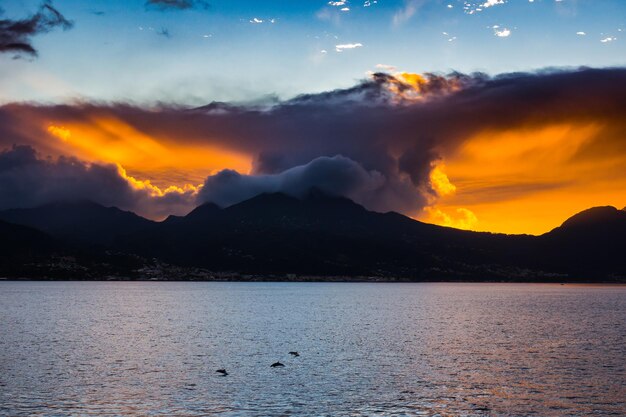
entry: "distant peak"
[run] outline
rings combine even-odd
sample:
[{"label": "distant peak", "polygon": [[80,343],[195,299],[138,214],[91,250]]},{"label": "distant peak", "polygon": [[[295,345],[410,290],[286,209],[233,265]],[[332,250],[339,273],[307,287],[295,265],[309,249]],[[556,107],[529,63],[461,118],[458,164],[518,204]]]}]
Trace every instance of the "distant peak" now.
[{"label": "distant peak", "polygon": [[327,192],[317,187],[313,187],[309,189],[304,198],[303,201],[308,202],[316,202],[331,203],[335,205],[340,204],[340,205],[358,207],[364,209],[361,205],[346,197],[339,195]]},{"label": "distant peak", "polygon": [[113,206],[106,206],[88,199],[81,199],[79,200],[66,200],[49,203],[33,208],[33,210],[46,210],[75,211],[97,213],[114,213],[117,215],[127,215],[139,217],[145,219],[132,211],[120,209],[119,207]]},{"label": "distant peak", "polygon": [[216,210],[214,209],[220,210],[221,208],[218,204],[211,202],[205,202],[198,206],[197,209],[203,208],[201,209],[206,210]]},{"label": "distant peak", "polygon": [[185,217],[193,217],[205,215],[221,211],[221,207],[216,204],[212,202],[207,202],[198,206],[186,215]]},{"label": "distant peak", "polygon": [[561,226],[565,228],[597,223],[617,218],[623,216],[624,212],[623,210],[619,210],[612,206],[602,206],[598,207],[595,207],[588,209],[576,214],[565,221]]},{"label": "distant peak", "polygon": [[167,216],[161,223],[168,223],[178,221],[184,217],[180,216],[179,216],[171,214]]}]

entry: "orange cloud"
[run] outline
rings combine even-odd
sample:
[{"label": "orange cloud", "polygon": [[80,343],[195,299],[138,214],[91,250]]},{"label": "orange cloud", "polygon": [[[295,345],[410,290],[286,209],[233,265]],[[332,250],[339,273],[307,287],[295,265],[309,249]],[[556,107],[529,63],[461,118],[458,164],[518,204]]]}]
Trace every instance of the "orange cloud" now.
[{"label": "orange cloud", "polygon": [[426,218],[421,219],[427,222],[444,226],[467,230],[474,230],[478,223],[478,218],[472,211],[465,208],[458,208],[454,209],[453,214],[447,213],[436,207],[425,207]]},{"label": "orange cloud", "polygon": [[200,183],[210,174],[222,169],[229,168],[249,173],[252,163],[251,157],[221,148],[204,144],[189,144],[179,138],[157,137],[148,135],[119,119],[111,116],[97,116],[85,121],[79,121],[63,124],[50,123],[46,130],[53,137],[60,140],[58,147],[60,153],[69,154],[88,161],[97,162],[115,163],[137,176],[142,177],[162,188],[174,187],[183,189]]},{"label": "orange cloud", "polygon": [[50,134],[62,140],[63,141],[68,141],[71,136],[71,131],[65,127],[53,125],[50,125],[47,130]]},{"label": "orange cloud", "polygon": [[[16,144],[33,146],[41,156],[73,156],[96,166],[103,162],[124,168],[125,182],[154,196],[164,195],[160,212],[183,191],[186,202],[209,175],[223,180],[233,176],[233,171],[215,174],[223,168],[251,174],[239,182],[254,191],[271,176],[281,179],[283,173],[338,154],[352,161],[347,172],[375,172],[380,188],[362,202],[369,209],[384,211],[393,210],[443,224],[490,231],[514,233],[542,233],[556,226],[571,214],[594,205],[624,206],[626,191],[626,124],[623,117],[626,106],[626,70],[617,68],[509,74],[492,77],[483,74],[439,76],[435,74],[379,73],[349,89],[302,96],[266,107],[218,103],[188,110],[179,107],[143,108],[121,103],[104,105],[86,103],[51,105],[8,104],[0,107],[0,141],[4,150]],[[310,178],[318,182],[335,183],[336,172],[325,168]],[[358,182],[344,190],[344,195],[352,195]]]},{"label": "orange cloud", "polygon": [[[472,136],[450,155],[446,157],[446,171],[456,189],[454,193],[439,193],[441,197],[434,207],[427,208],[420,219],[443,225],[486,231],[541,234],[559,225],[565,218],[592,205],[611,205],[623,207],[626,194],[626,180],[618,172],[626,172],[626,154],[614,153],[609,157],[598,150],[595,158],[589,155],[588,148],[597,146],[599,139],[607,134],[601,124],[571,122],[504,130],[486,130]],[[431,174],[431,182],[435,191],[445,189],[446,179],[436,167]],[[464,214],[459,222],[447,213]],[[474,216],[468,215],[464,210],[469,210]]]},{"label": "orange cloud", "polygon": [[438,196],[444,196],[454,194],[456,191],[456,186],[450,182],[448,176],[444,173],[445,165],[442,163],[440,163],[431,170],[430,175],[430,182],[432,189],[436,192]]},{"label": "orange cloud", "polygon": [[175,186],[170,186],[164,189],[162,189],[152,184],[150,180],[139,180],[127,174],[127,171],[119,164],[117,164],[117,168],[119,176],[127,181],[131,187],[137,190],[143,190],[148,192],[151,197],[162,197],[170,193],[174,193],[182,195],[188,193],[196,194],[201,187],[201,185],[195,186],[190,184],[186,184],[181,187]]},{"label": "orange cloud", "polygon": [[[431,96],[446,95],[460,90],[463,85],[463,77],[453,76],[442,76],[430,73],[424,74],[401,72],[395,72],[392,77],[388,76],[384,77],[385,85],[388,91],[392,93],[393,101],[397,103],[411,103],[423,101]],[[374,74],[374,80],[382,74]]]}]

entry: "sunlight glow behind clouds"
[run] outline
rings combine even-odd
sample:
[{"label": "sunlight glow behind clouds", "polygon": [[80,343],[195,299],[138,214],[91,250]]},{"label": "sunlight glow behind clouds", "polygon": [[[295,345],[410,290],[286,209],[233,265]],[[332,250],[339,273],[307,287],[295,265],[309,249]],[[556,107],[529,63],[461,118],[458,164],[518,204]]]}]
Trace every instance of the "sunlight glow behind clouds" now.
[{"label": "sunlight glow behind clouds", "polygon": [[[74,193],[67,181],[78,181],[82,197],[98,196],[105,202],[155,217],[192,209],[201,185],[208,177],[215,196],[228,193],[230,202],[256,191],[270,191],[289,179],[293,191],[300,194],[310,185],[332,186],[333,180],[348,172],[340,192],[377,211],[393,210],[444,224],[501,232],[545,232],[572,213],[600,203],[623,207],[626,182],[613,173],[626,171],[623,113],[626,69],[581,70],[506,74],[495,78],[482,74],[417,74],[397,72],[393,75],[378,73],[348,89],[301,96],[290,101],[251,105],[215,103],[195,109],[175,107],[144,108],[121,104],[104,105],[87,103],[55,106],[17,104],[0,107],[0,148],[6,164],[22,155],[21,175],[1,174],[6,189],[20,189],[29,184],[40,194],[20,194],[23,204]],[[61,182],[59,187],[31,173],[29,164]],[[11,149],[14,143],[24,144],[28,148]],[[37,148],[41,157],[36,160],[30,155]]]},{"label": "sunlight glow behind clouds", "polygon": [[[2,124],[2,149],[23,142],[54,158],[63,155],[78,158],[78,172],[102,169],[144,197],[190,196],[206,178],[227,167],[255,183],[257,175],[276,175],[296,167],[307,167],[320,157],[350,159],[334,161],[333,167],[360,167],[366,172],[380,172],[388,183],[389,207],[417,216],[424,205],[444,222],[460,221],[488,230],[512,231],[502,215],[505,210],[523,218],[528,215],[517,203],[541,217],[540,209],[549,206],[559,220],[571,213],[562,213],[564,203],[584,210],[591,200],[623,206],[623,202],[610,200],[626,190],[621,180],[604,176],[605,172],[622,172],[625,165],[618,139],[622,125],[597,111],[596,103],[607,104],[603,111],[610,114],[622,104],[611,102],[620,86],[593,78],[593,69],[572,89],[563,81],[577,73],[554,76],[563,88],[550,94],[552,85],[542,85],[541,68],[620,67],[626,64],[626,44],[621,41],[626,5],[623,1],[388,0],[380,2],[366,0],[298,2],[211,1],[211,8],[200,7],[204,2],[175,2],[183,7],[145,9],[145,2],[106,1],[97,15],[69,0],[54,0],[54,6],[77,25],[69,31],[36,32],[31,38],[40,58],[14,61],[8,54],[0,54],[0,100],[4,103],[30,101],[60,104],[9,105],[0,109],[12,121]],[[0,20],[15,21],[33,15],[40,3],[26,0],[21,8],[10,2]],[[553,223],[551,219],[518,226],[537,233]],[[392,74],[373,74],[368,82],[353,84],[367,70],[376,67]],[[587,82],[598,86],[602,98],[591,88],[583,98],[576,94]],[[467,99],[479,101],[480,107],[455,106]],[[460,71],[446,76],[429,74],[429,70]],[[523,118],[508,108],[516,99]],[[322,112],[321,122],[313,123],[308,114]],[[605,70],[607,76],[622,80],[618,70]],[[535,114],[523,98],[544,110]],[[563,98],[547,109],[543,101]],[[369,207],[384,207],[373,197]],[[483,102],[472,95],[477,91],[485,94]],[[516,71],[501,78],[488,75]],[[58,169],[41,163],[43,171]],[[178,209],[190,201],[176,200]],[[424,73],[399,72],[397,67]]]}]

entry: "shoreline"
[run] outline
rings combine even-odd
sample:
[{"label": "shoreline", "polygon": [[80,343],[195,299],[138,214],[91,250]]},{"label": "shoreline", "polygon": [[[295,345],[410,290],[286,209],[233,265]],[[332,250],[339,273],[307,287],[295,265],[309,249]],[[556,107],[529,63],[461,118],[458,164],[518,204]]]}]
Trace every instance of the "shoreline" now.
[{"label": "shoreline", "polygon": [[535,279],[521,280],[517,279],[506,280],[452,279],[394,279],[374,277],[321,277],[309,276],[292,279],[283,279],[273,276],[262,278],[253,279],[235,278],[205,279],[175,279],[134,278],[112,277],[106,277],[89,279],[67,278],[54,278],[0,277],[0,282],[158,282],[219,282],[264,283],[396,283],[400,284],[415,283],[446,283],[457,284],[461,283],[474,284],[542,284],[565,285],[605,285],[626,286],[626,279],[608,280],[592,280],[588,279],[574,280],[555,280]]}]

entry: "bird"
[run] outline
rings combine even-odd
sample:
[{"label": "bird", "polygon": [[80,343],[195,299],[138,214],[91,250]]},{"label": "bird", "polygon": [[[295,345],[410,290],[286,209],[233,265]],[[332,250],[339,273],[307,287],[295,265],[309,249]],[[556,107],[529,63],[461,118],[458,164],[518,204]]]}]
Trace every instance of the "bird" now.
[{"label": "bird", "polygon": [[227,376],[228,374],[228,372],[224,369],[219,369],[217,370],[216,371],[216,372],[222,374],[222,376]]},{"label": "bird", "polygon": [[289,354],[295,357],[296,357],[300,356],[298,352],[296,351],[290,351]]},{"label": "bird", "polygon": [[271,367],[284,367],[285,365],[279,362],[276,362],[272,364]]}]

